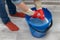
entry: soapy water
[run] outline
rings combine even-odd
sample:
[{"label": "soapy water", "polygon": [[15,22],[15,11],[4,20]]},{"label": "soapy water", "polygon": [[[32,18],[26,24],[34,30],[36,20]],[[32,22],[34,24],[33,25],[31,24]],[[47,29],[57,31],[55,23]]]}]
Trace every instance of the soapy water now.
[{"label": "soapy water", "polygon": [[30,23],[34,25],[41,26],[47,24],[49,22],[47,18],[46,18],[43,20],[36,18],[30,18]]}]

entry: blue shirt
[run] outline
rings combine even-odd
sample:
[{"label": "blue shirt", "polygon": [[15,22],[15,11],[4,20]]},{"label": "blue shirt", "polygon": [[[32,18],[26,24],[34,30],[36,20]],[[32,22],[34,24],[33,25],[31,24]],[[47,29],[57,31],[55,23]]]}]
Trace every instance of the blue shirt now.
[{"label": "blue shirt", "polygon": [[10,0],[13,2],[11,3],[18,4],[22,2],[22,0],[21,0]]}]

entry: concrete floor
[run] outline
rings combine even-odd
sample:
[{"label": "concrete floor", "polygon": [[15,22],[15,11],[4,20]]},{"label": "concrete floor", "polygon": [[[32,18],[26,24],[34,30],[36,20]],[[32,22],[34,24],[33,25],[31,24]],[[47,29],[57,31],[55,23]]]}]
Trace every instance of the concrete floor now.
[{"label": "concrete floor", "polygon": [[[0,21],[0,40],[60,40],[60,6],[58,5],[47,5],[49,6],[45,5],[41,5],[44,7],[46,7],[52,12],[53,20],[53,25],[51,29],[50,29],[48,34],[43,38],[37,38],[33,37],[30,33],[29,27],[26,22],[24,18],[20,18],[14,17],[9,16],[14,24],[15,24],[21,29],[17,32],[13,32],[9,31],[9,29],[1,22],[1,18]],[[32,5],[27,5],[30,7],[32,7]]]}]

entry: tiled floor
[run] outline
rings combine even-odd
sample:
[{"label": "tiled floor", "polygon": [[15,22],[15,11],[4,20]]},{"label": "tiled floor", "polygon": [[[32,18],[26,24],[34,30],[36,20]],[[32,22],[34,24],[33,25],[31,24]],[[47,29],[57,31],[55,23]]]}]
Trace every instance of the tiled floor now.
[{"label": "tiled floor", "polygon": [[[60,40],[60,6],[58,5],[50,5],[46,6],[48,5],[43,5],[43,6],[48,8],[52,13],[53,19],[53,25],[51,29],[50,28],[48,35],[47,33],[46,37],[42,38],[34,38],[30,33],[29,27],[28,26],[24,18],[11,17],[10,15],[10,17],[13,23],[14,23],[21,29],[17,32],[12,32],[8,30],[9,29],[5,27],[7,26],[3,25],[3,23],[2,23],[0,18],[0,40]],[[33,5],[28,5],[31,7]],[[4,30],[1,30],[2,29]]]}]

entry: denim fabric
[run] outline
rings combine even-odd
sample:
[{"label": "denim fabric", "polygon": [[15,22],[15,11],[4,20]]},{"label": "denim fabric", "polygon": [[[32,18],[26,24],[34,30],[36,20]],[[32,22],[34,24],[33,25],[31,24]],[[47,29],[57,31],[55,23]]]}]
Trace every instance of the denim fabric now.
[{"label": "denim fabric", "polygon": [[[14,4],[18,4],[18,3],[21,3],[21,0],[0,0],[0,17],[1,17],[2,21],[5,25],[7,22],[10,21],[9,17],[8,16],[5,8],[5,1],[6,1],[8,8],[9,11],[9,14],[11,14],[14,15],[16,13],[16,6]],[[13,3],[15,3],[13,4]]]},{"label": "denim fabric", "polygon": [[10,14],[14,15],[16,12],[16,6],[10,1],[12,0],[6,0],[7,8],[8,6],[9,14]]},{"label": "denim fabric", "polygon": [[9,20],[10,22],[10,20],[5,9],[5,1],[4,0],[0,0],[0,16],[3,22],[3,23],[7,23]]}]

